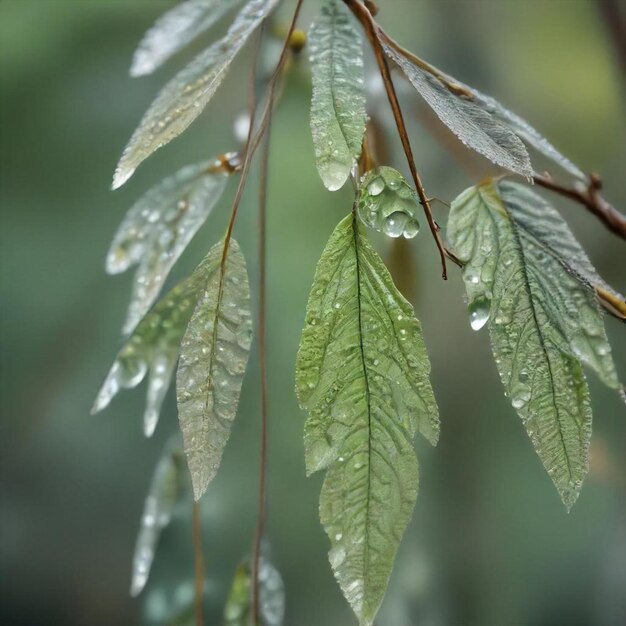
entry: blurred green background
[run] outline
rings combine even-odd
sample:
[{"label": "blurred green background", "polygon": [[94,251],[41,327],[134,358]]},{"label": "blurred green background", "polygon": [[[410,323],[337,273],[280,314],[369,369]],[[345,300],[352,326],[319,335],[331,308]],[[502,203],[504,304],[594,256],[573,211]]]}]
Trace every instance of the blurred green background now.
[{"label": "blurred green background", "polygon": [[[0,0],[1,161],[0,296],[1,345],[0,502],[0,624],[57,624],[101,626],[159,623],[187,599],[193,572],[190,521],[183,510],[163,536],[150,583],[139,600],[129,598],[131,556],[145,493],[164,443],[177,426],[174,400],[169,396],[155,437],[145,441],[141,426],[144,389],[122,393],[103,414],[90,418],[89,407],[121,341],[119,331],[129,295],[130,276],[106,277],[102,264],[110,240],[125,211],[144,190],[179,167],[233,148],[232,121],[245,106],[249,50],[235,65],[219,94],[189,132],[152,157],[120,191],[109,192],[112,171],[123,146],[162,83],[213,35],[209,34],[152,77],[131,81],[127,71],[135,44],[157,16],[174,3],[167,0]],[[442,283],[434,245],[425,229],[413,242],[404,268],[425,333],[443,425],[438,449],[418,441],[422,484],[413,520],[405,535],[377,626],[617,626],[626,622],[626,411],[618,398],[590,376],[595,420],[592,470],[577,504],[568,516],[502,391],[489,349],[487,333],[470,331],[459,273]],[[380,22],[407,47],[521,113],[581,167],[604,174],[607,198],[626,210],[626,138],[623,81],[595,1],[494,1],[381,0]],[[326,562],[328,543],[316,515],[321,476],[305,479],[301,438],[304,415],[298,410],[293,390],[295,353],[315,263],[335,223],[350,209],[350,193],[326,194],[315,170],[308,128],[309,77],[305,59],[292,72],[275,120],[272,144],[269,232],[269,366],[271,402],[268,533],[272,557],[287,583],[287,626],[341,626],[355,623]],[[202,503],[207,574],[207,624],[217,624],[233,571],[248,550],[256,513],[258,414],[258,367],[253,353],[237,421],[220,472]],[[419,97],[402,87],[418,164],[430,194],[449,201],[473,180],[419,122]],[[625,246],[579,206],[558,204],[603,276],[618,289],[626,290]],[[225,198],[176,267],[169,283],[186,275],[223,232],[229,208]],[[240,212],[236,231],[254,277],[256,206],[253,183]],[[606,320],[622,379],[626,379],[626,342],[623,325]],[[307,0],[301,25],[307,25],[320,2]],[[395,141],[391,163],[404,167]],[[477,159],[472,165],[487,173],[490,166]],[[390,119],[374,93],[371,103]],[[388,243],[379,240],[381,253],[390,254]],[[438,218],[445,223],[445,207],[437,206]]]}]

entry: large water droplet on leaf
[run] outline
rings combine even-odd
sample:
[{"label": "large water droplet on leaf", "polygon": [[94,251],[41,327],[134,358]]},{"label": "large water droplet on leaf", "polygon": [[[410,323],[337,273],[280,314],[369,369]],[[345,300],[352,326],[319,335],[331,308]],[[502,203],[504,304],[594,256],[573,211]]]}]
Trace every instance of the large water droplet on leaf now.
[{"label": "large water droplet on leaf", "polygon": [[416,216],[419,208],[419,201],[416,193],[403,177],[401,173],[390,167],[383,166],[369,171],[362,177],[358,206],[358,213],[360,218],[367,226],[394,238],[403,237],[410,239],[416,236],[419,231],[419,223]]},{"label": "large water droplet on leaf", "polygon": [[490,316],[490,310],[491,304],[489,298],[482,296],[477,298],[469,304],[468,308],[470,319],[470,325],[473,330],[477,331],[484,327]]}]

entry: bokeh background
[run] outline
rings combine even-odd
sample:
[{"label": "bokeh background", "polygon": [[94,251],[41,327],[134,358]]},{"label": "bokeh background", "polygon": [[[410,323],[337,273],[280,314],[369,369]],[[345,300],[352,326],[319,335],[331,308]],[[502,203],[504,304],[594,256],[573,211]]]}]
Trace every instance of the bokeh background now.
[{"label": "bokeh background", "polygon": [[[146,441],[140,428],[144,389],[122,393],[104,413],[90,418],[88,409],[121,341],[119,332],[129,294],[130,276],[107,277],[102,266],[107,247],[124,212],[143,191],[176,168],[236,147],[231,123],[245,106],[249,50],[238,60],[217,97],[188,133],[149,159],[121,191],[109,191],[112,172],[120,151],[162,83],[215,34],[208,34],[152,77],[131,81],[127,71],[135,43],[159,14],[174,4],[168,0],[1,0],[0,5],[1,156],[0,301],[1,342],[0,503],[0,624],[56,624],[101,626],[164,623],[188,600],[193,572],[189,510],[181,511],[163,536],[151,580],[139,600],[129,598],[131,556],[144,497],[163,444],[177,428],[175,404],[170,394],[154,438]],[[400,281],[407,285],[424,328],[443,425],[438,449],[417,442],[421,466],[420,498],[402,545],[377,626],[616,626],[626,623],[626,410],[618,398],[589,375],[595,418],[592,470],[573,512],[567,514],[502,391],[489,349],[487,333],[470,331],[459,273],[443,284],[433,243],[425,229],[402,254]],[[603,173],[608,198],[625,210],[626,137],[623,76],[597,2],[580,0],[495,1],[381,0],[380,22],[410,49],[521,113],[583,168]],[[272,144],[269,231],[269,364],[271,403],[268,534],[272,558],[286,580],[288,626],[344,626],[355,622],[334,581],[326,558],[328,543],[316,515],[321,476],[305,479],[302,440],[303,417],[293,391],[295,353],[315,263],[335,223],[350,209],[350,192],[326,193],[315,171],[308,127],[309,76],[305,58],[291,72],[275,122]],[[253,353],[237,421],[219,474],[202,503],[208,584],[207,623],[217,625],[231,577],[239,560],[248,553],[256,512],[258,412],[258,367]],[[449,201],[490,165],[444,147],[432,136],[442,134],[411,91],[402,88],[417,160],[429,193]],[[626,290],[625,246],[580,207],[557,202],[603,276],[618,289]],[[185,276],[223,232],[233,187],[175,268],[170,283]],[[256,200],[253,177],[235,232],[256,273]],[[623,325],[606,320],[622,379],[626,379],[626,341]],[[306,26],[320,2],[307,0],[301,24]],[[389,119],[373,84],[372,111]],[[396,141],[389,142],[390,163],[403,167]],[[383,255],[398,260],[386,241],[377,240]],[[445,223],[445,206],[437,206],[438,218]]]}]

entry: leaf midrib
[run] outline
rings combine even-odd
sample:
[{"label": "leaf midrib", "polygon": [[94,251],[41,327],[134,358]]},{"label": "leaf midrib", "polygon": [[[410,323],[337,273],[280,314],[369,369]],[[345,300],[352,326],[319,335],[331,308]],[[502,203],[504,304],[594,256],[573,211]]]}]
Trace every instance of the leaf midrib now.
[{"label": "leaf midrib", "polygon": [[369,563],[369,530],[371,510],[370,511],[371,493],[371,476],[372,438],[371,434],[372,428],[371,403],[370,387],[365,358],[365,348],[363,342],[363,324],[361,299],[362,295],[361,288],[361,273],[359,253],[359,240],[358,227],[356,213],[353,212],[352,226],[355,255],[357,295],[359,342],[359,348],[360,352],[364,378],[367,413],[368,453],[368,473],[367,486],[366,519],[365,528],[363,564],[364,564],[363,581],[364,586],[361,610],[364,610],[364,605],[366,601],[367,595],[365,591],[367,576],[366,575]]}]

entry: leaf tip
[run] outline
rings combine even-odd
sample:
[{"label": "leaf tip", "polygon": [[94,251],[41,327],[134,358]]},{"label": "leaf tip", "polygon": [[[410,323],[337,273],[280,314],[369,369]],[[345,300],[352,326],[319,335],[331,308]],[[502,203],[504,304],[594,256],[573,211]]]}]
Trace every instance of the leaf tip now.
[{"label": "leaf tip", "polygon": [[135,172],[135,168],[129,169],[123,167],[121,163],[116,169],[114,175],[111,189],[116,190],[126,183]]},{"label": "leaf tip", "polygon": [[142,57],[138,56],[134,56],[131,66],[129,70],[129,76],[133,78],[143,77],[152,73],[155,68],[150,64]]},{"label": "leaf tip", "polygon": [[131,598],[135,598],[139,596],[145,586],[146,580],[147,582],[147,577],[143,576],[133,575],[132,579],[129,593],[130,593]]}]

